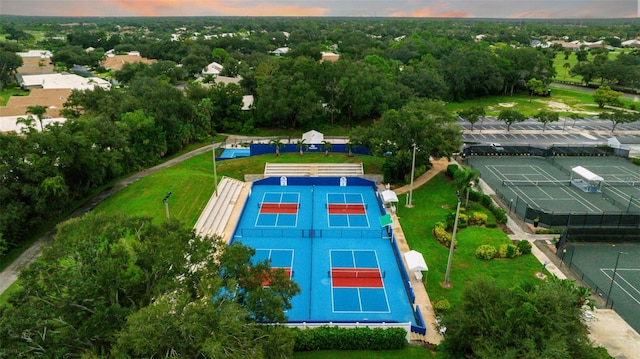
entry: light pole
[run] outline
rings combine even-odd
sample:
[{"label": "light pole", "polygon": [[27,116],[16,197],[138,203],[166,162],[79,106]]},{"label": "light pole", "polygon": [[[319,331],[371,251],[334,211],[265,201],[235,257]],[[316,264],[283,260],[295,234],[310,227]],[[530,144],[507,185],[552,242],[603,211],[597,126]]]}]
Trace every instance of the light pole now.
[{"label": "light pole", "polygon": [[170,216],[169,211],[168,200],[172,193],[173,192],[167,192],[167,193],[163,200],[165,206],[165,210],[167,221],[168,224],[170,221]]},{"label": "light pole", "polygon": [[458,200],[455,218],[454,222],[454,226],[451,240],[449,253],[446,271],[444,283],[444,287],[450,287],[449,279],[453,253],[455,244],[455,239],[457,230],[461,200],[459,190],[456,193]]},{"label": "light pole", "polygon": [[213,166],[214,176],[215,194],[217,198],[218,194],[217,187],[218,187],[216,166],[215,141],[215,137],[212,142],[212,148]]},{"label": "light pole", "polygon": [[607,298],[607,302],[606,300],[605,306],[606,308],[606,304],[609,302],[612,289],[613,285],[614,284],[619,260],[621,254],[627,254],[627,252],[619,252],[617,255],[617,257],[613,273],[611,282],[610,287],[608,291]]},{"label": "light pole", "polygon": [[469,198],[470,193],[470,189],[474,186],[474,183],[470,181],[467,187],[466,200],[465,204],[465,208],[468,208]]},{"label": "light pole", "polygon": [[415,142],[413,142],[412,146],[413,146],[412,167],[411,174],[410,189],[408,203],[405,207],[412,208],[413,208],[412,199],[412,195],[414,178],[415,170],[415,166],[416,150],[417,146]]}]

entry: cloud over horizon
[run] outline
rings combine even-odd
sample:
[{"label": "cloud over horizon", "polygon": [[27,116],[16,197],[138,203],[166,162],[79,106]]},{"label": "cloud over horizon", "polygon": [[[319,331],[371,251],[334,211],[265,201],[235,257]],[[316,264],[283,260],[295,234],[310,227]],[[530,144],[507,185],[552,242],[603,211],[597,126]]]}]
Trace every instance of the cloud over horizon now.
[{"label": "cloud over horizon", "polygon": [[548,18],[552,19],[593,18],[637,18],[639,13],[640,0],[511,0],[399,0],[395,1],[381,0],[263,0],[259,1],[239,0],[55,0],[1,0],[0,13],[7,15],[108,17],[136,16],[309,16],[384,17],[503,18]]}]

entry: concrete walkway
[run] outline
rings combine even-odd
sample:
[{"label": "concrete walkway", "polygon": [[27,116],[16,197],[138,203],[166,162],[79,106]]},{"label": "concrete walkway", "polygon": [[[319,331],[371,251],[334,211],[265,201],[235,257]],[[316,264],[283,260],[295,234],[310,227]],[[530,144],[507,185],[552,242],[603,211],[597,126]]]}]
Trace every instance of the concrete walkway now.
[{"label": "concrete walkway", "polygon": [[[423,281],[416,278],[407,266],[406,262],[403,261],[407,272],[408,273],[415,296],[415,305],[419,307],[422,314],[423,320],[427,328],[427,332],[426,337],[420,339],[432,344],[439,344],[443,338],[435,327],[436,319],[434,310],[425,287]],[[445,170],[449,162],[446,158],[432,161],[433,167],[428,171],[419,177],[415,179],[413,187],[416,188],[426,183],[439,173]],[[391,213],[393,222],[392,227],[399,249],[402,254],[409,252],[410,248],[404,234],[398,218],[395,213]],[[395,194],[402,194],[410,191],[410,185],[394,189]]]}]

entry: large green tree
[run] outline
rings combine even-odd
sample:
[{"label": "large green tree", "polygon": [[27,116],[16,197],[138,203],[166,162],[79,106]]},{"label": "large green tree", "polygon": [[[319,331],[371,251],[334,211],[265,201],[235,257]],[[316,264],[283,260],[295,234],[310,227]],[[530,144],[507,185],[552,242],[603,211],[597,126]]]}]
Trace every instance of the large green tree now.
[{"label": "large green tree", "polygon": [[91,214],[60,225],[54,242],[44,250],[42,257],[20,274],[22,289],[10,297],[8,306],[0,308],[0,357],[24,358],[37,356],[47,358],[90,356],[109,356],[111,352],[122,356],[151,357],[173,353],[180,356],[213,358],[226,353],[265,353],[263,357],[276,357],[280,352],[264,349],[282,340],[282,352],[293,345],[279,329],[259,326],[258,322],[286,322],[284,311],[290,308],[290,299],[300,290],[281,270],[272,271],[266,262],[253,263],[251,258],[255,251],[239,244],[229,246],[215,238],[201,238],[179,223],[157,226],[152,225],[150,219]]},{"label": "large green tree", "polygon": [[349,140],[352,144],[356,143],[368,148],[375,156],[386,156],[386,165],[392,180],[404,180],[405,175],[411,171],[413,155],[413,145],[417,145],[416,154],[416,166],[428,166],[430,157],[436,158],[449,157],[460,149],[461,143],[459,137],[461,128],[456,124],[453,116],[444,106],[443,102],[431,100],[425,100],[417,102],[411,102],[399,109],[385,112],[380,120],[367,127],[359,127],[352,131]]},{"label": "large green tree", "polygon": [[589,303],[585,300],[589,292],[575,286],[570,281],[553,278],[536,285],[520,286],[516,285],[510,289],[498,288],[495,284],[482,281],[475,282],[466,287],[461,302],[453,307],[451,311],[444,315],[441,323],[447,328],[444,340],[439,347],[446,358],[556,358],[560,359],[585,358],[600,358],[599,352],[593,348],[588,336],[588,330],[582,319],[581,307]]},{"label": "large green tree", "polygon": [[509,131],[512,124],[517,122],[521,122],[525,121],[526,117],[522,113],[517,110],[513,109],[505,109],[501,110],[497,118],[501,121],[505,122],[507,126],[507,131]]},{"label": "large green tree", "polygon": [[593,94],[594,101],[595,101],[601,109],[608,105],[613,105],[617,103],[618,99],[622,94],[622,93],[611,89],[609,86],[600,86]]}]

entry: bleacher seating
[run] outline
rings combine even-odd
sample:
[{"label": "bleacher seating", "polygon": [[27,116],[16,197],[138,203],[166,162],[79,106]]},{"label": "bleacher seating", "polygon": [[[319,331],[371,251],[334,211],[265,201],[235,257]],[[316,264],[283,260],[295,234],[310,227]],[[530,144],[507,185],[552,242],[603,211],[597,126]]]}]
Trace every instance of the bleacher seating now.
[{"label": "bleacher seating", "polygon": [[360,177],[364,175],[364,171],[362,163],[304,163],[266,163],[265,167],[264,176],[267,177],[291,176],[304,177]]},{"label": "bleacher seating", "polygon": [[218,184],[218,191],[213,193],[210,199],[201,214],[194,227],[196,234],[203,236],[211,236],[216,235],[224,236],[224,230],[241,193],[246,183],[244,182],[224,176]]}]

